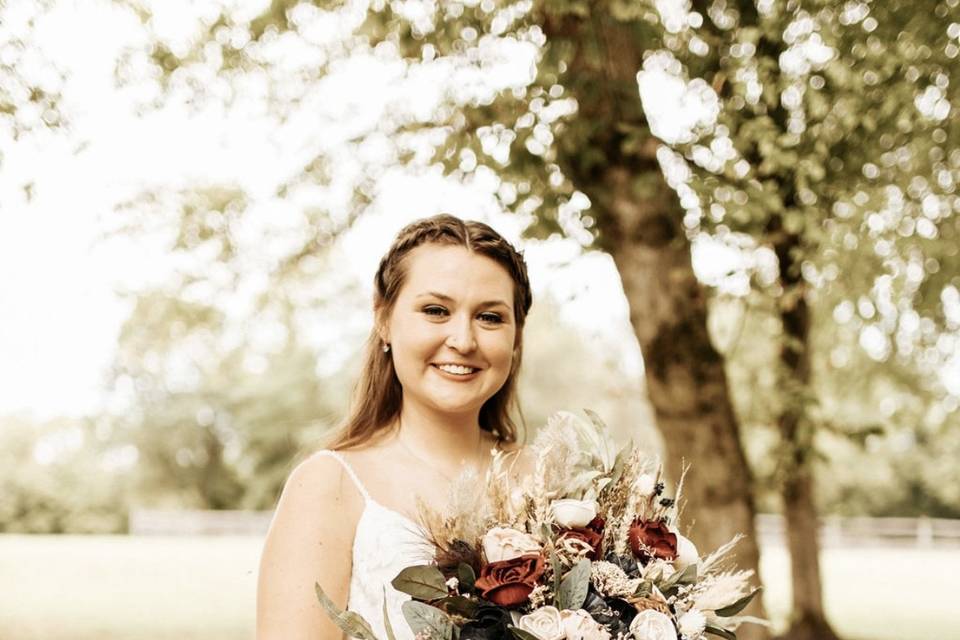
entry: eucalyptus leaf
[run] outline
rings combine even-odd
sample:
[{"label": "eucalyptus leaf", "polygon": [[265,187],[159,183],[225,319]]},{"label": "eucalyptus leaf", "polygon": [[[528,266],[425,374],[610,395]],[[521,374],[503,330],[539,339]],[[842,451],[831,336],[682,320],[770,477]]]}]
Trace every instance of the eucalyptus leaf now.
[{"label": "eucalyptus leaf", "polygon": [[439,568],[431,565],[419,565],[405,568],[390,582],[395,589],[411,596],[416,599],[426,601],[446,597],[448,593],[445,579]]},{"label": "eucalyptus leaf", "polygon": [[687,585],[696,583],[698,578],[698,563],[693,563],[685,567],[681,573],[680,571],[680,576],[677,581],[677,584],[682,584]]},{"label": "eucalyptus leaf", "polygon": [[719,609],[715,612],[718,616],[725,617],[729,617],[735,615],[744,609],[762,588],[758,588],[730,605]]},{"label": "eucalyptus leaf", "polygon": [[552,590],[554,594],[558,594],[560,590],[561,578],[561,574],[562,570],[558,555],[555,550],[551,549],[550,554],[550,560],[553,573],[553,585]]},{"label": "eucalyptus leaf", "polygon": [[[588,424],[573,414],[568,414],[581,446],[581,450],[583,461],[588,466],[592,466],[590,461],[593,457],[599,459],[604,472],[608,472],[614,464],[615,452],[615,447],[608,434],[608,429],[596,413],[588,409],[584,409],[592,424]],[[574,462],[572,466],[580,466],[580,462]]]},{"label": "eucalyptus leaf", "polygon": [[613,467],[610,473],[610,483],[608,486],[614,486],[620,479],[623,473],[629,453],[632,449],[632,440],[627,446],[620,450],[616,457]]},{"label": "eucalyptus leaf", "polygon": [[558,608],[575,610],[580,609],[586,598],[589,587],[591,561],[584,558],[571,568],[562,580],[557,594]]},{"label": "eucalyptus leaf", "polygon": [[318,582],[315,582],[315,593],[322,607],[334,623],[345,633],[350,637],[357,638],[361,640],[378,640],[368,622],[356,613],[342,610],[327,596]]},{"label": "eucalyptus leaf", "polygon": [[541,527],[541,534],[544,541],[551,540],[553,539],[553,531],[551,527],[548,523],[543,523]]},{"label": "eucalyptus leaf", "polygon": [[442,606],[446,612],[469,618],[473,617],[480,604],[476,601],[460,595],[449,596],[441,600],[434,602],[434,606]]},{"label": "eucalyptus leaf", "polygon": [[472,566],[466,563],[460,563],[458,566],[458,580],[461,593],[468,591],[473,591],[476,579],[476,575]]},{"label": "eucalyptus leaf", "polygon": [[689,565],[682,571],[676,572],[672,575],[659,586],[662,591],[670,590],[681,584],[691,584],[696,582],[698,569],[696,563]]},{"label": "eucalyptus leaf", "polygon": [[704,630],[707,633],[721,637],[727,640],[737,640],[735,633],[726,629],[719,627],[713,625],[707,624]]},{"label": "eucalyptus leaf", "polygon": [[641,581],[632,595],[639,597],[645,597],[649,596],[652,592],[652,584],[647,581]]},{"label": "eucalyptus leaf", "polygon": [[422,602],[411,600],[403,603],[401,607],[402,612],[408,624],[415,635],[423,633],[433,640],[452,640],[454,633],[454,624],[447,614],[437,608]]},{"label": "eucalyptus leaf", "polygon": [[396,638],[390,621],[387,603],[387,594],[385,584],[383,590],[384,597],[383,602],[383,616],[386,635],[388,640],[396,640]]}]

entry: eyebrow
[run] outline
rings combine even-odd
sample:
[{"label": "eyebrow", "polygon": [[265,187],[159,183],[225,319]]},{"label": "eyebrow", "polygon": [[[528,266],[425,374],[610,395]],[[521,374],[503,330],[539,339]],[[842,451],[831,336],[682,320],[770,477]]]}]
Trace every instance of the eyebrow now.
[{"label": "eyebrow", "polygon": [[[454,299],[447,295],[437,292],[428,292],[417,295],[416,298],[434,297],[447,302],[454,303]],[[488,308],[486,307],[503,306],[507,308],[513,308],[508,303],[502,300],[497,299],[495,300],[491,300],[480,303],[479,307]]]}]

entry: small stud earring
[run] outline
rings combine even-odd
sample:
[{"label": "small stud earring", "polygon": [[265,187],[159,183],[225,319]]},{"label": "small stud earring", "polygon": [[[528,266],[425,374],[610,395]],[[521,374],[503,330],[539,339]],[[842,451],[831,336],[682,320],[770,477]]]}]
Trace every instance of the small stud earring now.
[{"label": "small stud earring", "polygon": [[390,346],[389,344],[385,343],[382,348],[382,349],[384,353],[388,353],[389,352],[391,347]]}]

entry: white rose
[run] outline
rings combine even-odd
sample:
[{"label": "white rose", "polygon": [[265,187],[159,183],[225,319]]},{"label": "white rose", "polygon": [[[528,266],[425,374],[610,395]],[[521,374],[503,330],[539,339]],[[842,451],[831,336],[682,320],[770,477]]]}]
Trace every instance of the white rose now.
[{"label": "white rose", "polygon": [[697,609],[691,609],[678,618],[678,626],[682,635],[689,640],[694,640],[699,637],[704,632],[706,624],[706,615]]},{"label": "white rose", "polygon": [[698,551],[693,542],[676,532],[677,540],[677,554],[674,563],[677,568],[682,569],[690,565],[695,564],[699,561],[699,556]]},{"label": "white rose", "polygon": [[654,476],[648,473],[644,473],[637,477],[635,481],[635,489],[637,493],[642,496],[648,496],[653,495],[656,489],[656,481]]},{"label": "white rose", "polygon": [[676,631],[670,617],[658,611],[651,609],[646,609],[638,614],[631,623],[630,628],[630,632],[636,640],[677,640]]},{"label": "white rose", "polygon": [[482,546],[488,562],[494,562],[512,559],[524,555],[541,552],[541,545],[531,536],[515,529],[502,527],[495,527],[482,537]]},{"label": "white rose", "polygon": [[570,610],[564,610],[560,612],[561,618],[566,640],[610,640],[610,634],[608,630],[594,620],[589,613],[581,609],[576,611]]},{"label": "white rose", "polygon": [[597,502],[593,500],[560,499],[552,501],[551,506],[555,522],[563,527],[570,528],[577,528],[584,527],[596,517],[598,508]]},{"label": "white rose", "polygon": [[545,606],[521,617],[517,623],[517,627],[532,634],[541,640],[564,640],[565,636],[564,628],[559,610],[552,606]]}]

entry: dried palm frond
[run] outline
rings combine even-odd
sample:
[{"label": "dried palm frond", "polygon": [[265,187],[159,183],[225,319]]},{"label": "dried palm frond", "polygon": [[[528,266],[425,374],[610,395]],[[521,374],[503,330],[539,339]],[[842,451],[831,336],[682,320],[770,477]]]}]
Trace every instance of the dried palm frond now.
[{"label": "dried palm frond", "polygon": [[676,510],[673,518],[677,521],[681,520],[683,509],[685,503],[682,499],[682,493],[686,476],[691,466],[682,460],[680,476],[675,489],[674,501],[676,505]]},{"label": "dried palm frond", "polygon": [[465,562],[478,569],[480,565],[479,560],[479,551],[476,546],[483,535],[488,529],[490,507],[487,493],[475,490],[480,479],[477,473],[468,469],[456,477],[450,485],[447,502],[437,508],[432,507],[420,498],[417,499],[418,514],[427,542],[434,546],[437,561],[441,569],[455,569],[460,562]]},{"label": "dried palm frond", "polygon": [[696,609],[703,611],[715,611],[731,604],[746,596],[750,591],[750,582],[753,572],[748,570],[742,570],[710,574],[695,585],[690,591],[688,599]]},{"label": "dried palm frond", "polygon": [[729,541],[714,551],[699,563],[699,570],[701,574],[708,574],[716,568],[720,568],[721,561],[725,560],[727,555],[740,540],[744,538],[743,534],[738,533]]},{"label": "dried palm frond", "polygon": [[496,523],[503,524],[512,519],[511,498],[512,485],[510,471],[507,465],[508,461],[507,454],[498,450],[494,456],[484,482],[484,490],[480,492],[485,495],[488,506],[488,515]]}]

